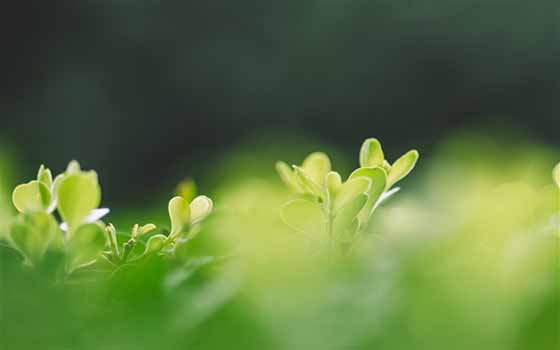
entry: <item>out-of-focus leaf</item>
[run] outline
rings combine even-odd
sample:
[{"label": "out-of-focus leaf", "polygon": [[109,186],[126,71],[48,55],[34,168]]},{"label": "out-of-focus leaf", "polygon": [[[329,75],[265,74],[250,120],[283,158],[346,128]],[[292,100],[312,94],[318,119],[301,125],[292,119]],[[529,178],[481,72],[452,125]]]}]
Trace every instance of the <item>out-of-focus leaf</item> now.
[{"label": "out-of-focus leaf", "polygon": [[101,196],[101,192],[95,172],[90,172],[84,173],[82,172],[66,176],[62,179],[57,187],[57,191],[58,209],[61,216],[68,225],[70,230],[72,230],[81,224],[91,212],[100,205]]},{"label": "out-of-focus leaf", "polygon": [[323,214],[319,206],[315,203],[302,199],[296,199],[289,202],[282,207],[282,218],[287,225],[300,233],[308,234],[316,237],[321,236],[324,231],[324,227],[325,223]]},{"label": "out-of-focus leaf", "polygon": [[387,184],[388,188],[392,186],[396,183],[402,179],[407,176],[414,167],[419,157],[419,153],[415,150],[411,150],[402,156],[396,161],[392,165],[391,169],[387,177]]},{"label": "out-of-focus leaf", "polygon": [[316,152],[307,156],[303,162],[301,167],[314,183],[320,186],[322,185],[324,180],[327,173],[331,171],[331,163],[329,157],[325,154],[321,152]]},{"label": "out-of-focus leaf", "polygon": [[12,196],[12,201],[14,205],[19,212],[34,212],[47,211],[52,199],[52,197],[49,188],[43,183],[34,179],[28,183],[19,185],[14,190]]},{"label": "out-of-focus leaf", "polygon": [[301,167],[294,166],[294,170],[296,175],[297,180],[298,180],[302,188],[306,191],[318,197],[322,197],[322,192],[321,188],[318,183],[313,180]]},{"label": "out-of-focus leaf", "polygon": [[106,244],[106,238],[103,226],[97,223],[92,223],[78,227],[72,236],[69,237],[66,245],[68,260],[68,269],[70,272],[82,266],[88,265],[96,260],[100,255]]},{"label": "out-of-focus leaf", "polygon": [[211,212],[213,207],[213,203],[211,199],[205,196],[197,196],[190,204],[190,216],[191,225],[194,225],[198,223],[208,216]]},{"label": "out-of-focus leaf", "polygon": [[168,207],[169,214],[171,222],[171,235],[177,235],[185,231],[190,225],[191,213],[190,207],[187,201],[181,197],[177,196],[170,200]]},{"label": "out-of-focus leaf", "polygon": [[384,154],[380,143],[376,138],[371,138],[365,140],[361,147],[360,151],[359,160],[361,167],[367,167],[382,166],[384,161]]},{"label": "out-of-focus leaf", "polygon": [[34,265],[40,261],[44,255],[50,243],[59,232],[56,221],[51,215],[41,212],[29,213],[21,214],[11,228],[10,233],[10,238],[17,249],[21,251],[30,262]]}]

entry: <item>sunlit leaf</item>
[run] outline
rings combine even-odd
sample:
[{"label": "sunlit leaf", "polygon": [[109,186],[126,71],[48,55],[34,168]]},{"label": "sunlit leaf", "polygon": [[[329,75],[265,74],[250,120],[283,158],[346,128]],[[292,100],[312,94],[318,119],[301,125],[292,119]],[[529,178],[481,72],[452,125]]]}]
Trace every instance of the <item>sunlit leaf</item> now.
[{"label": "sunlit leaf", "polygon": [[191,217],[190,220],[192,225],[197,224],[209,215],[213,207],[213,203],[211,199],[205,196],[197,196],[190,204],[190,213]]},{"label": "sunlit leaf", "polygon": [[329,198],[333,198],[337,195],[340,190],[342,186],[342,182],[341,175],[336,172],[332,171],[327,174],[325,182],[326,184],[327,191]]},{"label": "sunlit leaf", "polygon": [[307,192],[320,197],[323,195],[321,188],[318,183],[316,183],[301,167],[294,166],[296,177],[299,182],[300,186]]},{"label": "sunlit leaf", "polygon": [[348,231],[354,223],[354,230],[355,226],[358,222],[357,216],[367,203],[368,199],[367,194],[362,193],[357,196],[353,199],[347,202],[347,204],[339,211],[335,217],[333,226],[335,234],[339,237],[347,236]]},{"label": "sunlit leaf", "polygon": [[323,235],[325,222],[323,214],[320,207],[315,203],[302,199],[296,199],[289,202],[282,207],[282,218],[287,225],[298,232],[315,236],[317,237]]},{"label": "sunlit leaf", "polygon": [[43,183],[34,179],[28,183],[19,185],[14,190],[12,196],[12,201],[14,205],[19,212],[32,212],[47,211],[52,200],[49,188]]},{"label": "sunlit leaf", "polygon": [[149,240],[147,241],[145,250],[143,254],[149,254],[161,250],[163,247],[167,238],[165,235],[161,234],[157,234],[149,238]]},{"label": "sunlit leaf", "polygon": [[411,150],[402,156],[396,161],[392,165],[391,169],[387,177],[387,182],[388,188],[392,186],[396,183],[402,179],[407,176],[414,167],[419,157],[419,153],[415,150]]},{"label": "sunlit leaf", "polygon": [[50,169],[44,167],[44,165],[41,165],[38,171],[37,178],[37,180],[46,185],[49,190],[51,189],[53,182],[53,178]]},{"label": "sunlit leaf", "polygon": [[183,197],[176,196],[170,200],[168,207],[169,214],[171,222],[171,236],[177,235],[184,232],[188,227],[190,223],[191,214],[190,207],[187,201]]},{"label": "sunlit leaf", "polygon": [[369,191],[367,192],[368,196],[368,200],[361,213],[360,217],[364,222],[368,219],[375,204],[381,196],[385,190],[386,186],[387,177],[386,173],[384,169],[379,167],[375,167],[371,168],[361,168],[357,169],[350,175],[350,179],[356,178],[363,177],[367,178],[371,180],[371,185]]},{"label": "sunlit leaf", "polygon": [[336,214],[343,207],[348,203],[353,200],[357,197],[362,194],[366,194],[369,190],[371,185],[371,180],[365,177],[358,177],[350,179],[343,184],[339,192],[335,198],[333,205],[333,209]]},{"label": "sunlit leaf", "polygon": [[361,147],[359,159],[361,167],[367,167],[382,166],[384,159],[384,154],[380,143],[376,138],[371,138],[365,140]]},{"label": "sunlit leaf", "polygon": [[280,161],[276,163],[276,169],[281,179],[287,187],[296,192],[301,192],[302,189],[297,180],[295,176],[294,171],[289,165],[284,162]]},{"label": "sunlit leaf", "polygon": [[555,182],[556,186],[558,186],[560,189],[560,162],[555,168],[553,172],[553,178]]},{"label": "sunlit leaf", "polygon": [[316,152],[307,156],[303,162],[301,167],[304,171],[314,183],[320,186],[322,185],[324,180],[327,173],[331,171],[331,163],[329,157],[325,154],[320,152]]},{"label": "sunlit leaf", "polygon": [[84,172],[66,176],[62,179],[57,187],[58,209],[61,216],[68,225],[70,230],[72,230],[85,221],[92,210],[98,207],[101,199],[101,191],[97,180],[97,176],[92,176],[92,172],[82,173]]}]

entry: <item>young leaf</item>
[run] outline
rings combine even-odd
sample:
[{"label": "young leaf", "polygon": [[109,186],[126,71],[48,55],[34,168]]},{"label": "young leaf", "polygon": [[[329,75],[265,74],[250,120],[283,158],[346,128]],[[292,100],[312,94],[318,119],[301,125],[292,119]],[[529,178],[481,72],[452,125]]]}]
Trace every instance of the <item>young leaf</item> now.
[{"label": "young leaf", "polygon": [[66,245],[68,260],[68,271],[70,272],[82,266],[95,262],[102,252],[106,244],[106,239],[103,226],[96,223],[91,223],[79,227],[72,236],[69,237]]},{"label": "young leaf", "polygon": [[350,175],[350,179],[356,178],[363,177],[367,178],[371,180],[371,186],[368,192],[368,200],[360,216],[363,222],[367,221],[375,204],[381,196],[385,190],[386,186],[387,177],[386,173],[384,169],[379,167],[374,167],[372,168],[361,168],[357,169]]},{"label": "young leaf", "polygon": [[170,236],[175,236],[180,234],[187,230],[190,223],[191,214],[189,205],[187,201],[181,197],[177,196],[170,200],[168,207],[169,214],[171,222],[171,231]]},{"label": "young leaf", "polygon": [[334,198],[340,190],[342,186],[342,182],[341,177],[337,172],[332,171],[327,174],[325,182],[329,198]]},{"label": "young leaf", "polygon": [[297,180],[294,173],[293,169],[288,166],[285,162],[280,161],[276,163],[276,169],[281,179],[285,184],[289,188],[293,191],[298,192],[302,192],[302,189]]},{"label": "young leaf", "polygon": [[51,193],[48,187],[44,183],[34,180],[24,184],[18,185],[14,190],[12,194],[12,201],[14,205],[19,212],[46,212],[52,200]]},{"label": "young leaf", "polygon": [[389,188],[402,179],[407,176],[414,167],[419,157],[419,153],[415,150],[411,150],[402,156],[396,161],[393,164],[387,178],[387,188]]},{"label": "young leaf", "polygon": [[304,171],[314,183],[320,186],[322,185],[324,180],[327,173],[331,171],[331,163],[329,157],[325,154],[320,152],[316,152],[307,156],[303,162],[301,167]]},{"label": "young leaf", "polygon": [[37,180],[43,183],[50,190],[52,186],[53,182],[53,178],[50,169],[44,167],[44,165],[41,165],[38,171],[37,178]]},{"label": "young leaf", "polygon": [[145,250],[143,254],[144,255],[156,252],[162,249],[164,245],[167,238],[165,235],[161,234],[157,234],[149,238],[149,240],[147,241]]},{"label": "young leaf", "polygon": [[95,172],[89,172],[87,173],[78,173],[66,176],[61,180],[57,187],[58,210],[63,220],[67,223],[70,230],[72,230],[84,222],[93,209],[97,208],[100,203],[101,197],[101,191],[96,177],[91,174]]},{"label": "young leaf", "polygon": [[211,199],[205,196],[199,196],[194,199],[190,205],[191,221],[191,225],[195,225],[201,221],[209,215],[213,207],[213,203]]},{"label": "young leaf", "polygon": [[365,140],[361,147],[359,159],[361,167],[367,167],[382,166],[384,159],[384,154],[380,143],[376,138],[371,138]]},{"label": "young leaf", "polygon": [[41,212],[22,214],[12,226],[10,232],[10,238],[17,249],[21,251],[26,258],[34,265],[40,261],[44,255],[50,243],[59,232],[56,222],[52,216]]},{"label": "young leaf", "polygon": [[350,179],[343,184],[339,192],[335,198],[333,205],[333,209],[336,216],[341,208],[342,208],[348,203],[353,200],[357,197],[362,194],[366,194],[369,190],[371,186],[371,180],[367,178],[363,177],[359,177]]},{"label": "young leaf", "polygon": [[293,165],[296,177],[296,178],[303,189],[307,192],[319,197],[323,197],[323,193],[320,186],[301,168]]},{"label": "young leaf", "polygon": [[289,202],[282,207],[281,215],[284,222],[293,229],[300,233],[309,234],[315,236],[321,236],[324,232],[324,227],[325,221],[320,207],[315,203],[302,199],[296,199]]},{"label": "young leaf", "polygon": [[335,217],[334,222],[334,232],[337,237],[341,237],[345,235],[354,222],[354,224],[358,222],[357,217],[360,212],[364,207],[368,200],[367,194],[361,193],[348,202],[338,213]]}]

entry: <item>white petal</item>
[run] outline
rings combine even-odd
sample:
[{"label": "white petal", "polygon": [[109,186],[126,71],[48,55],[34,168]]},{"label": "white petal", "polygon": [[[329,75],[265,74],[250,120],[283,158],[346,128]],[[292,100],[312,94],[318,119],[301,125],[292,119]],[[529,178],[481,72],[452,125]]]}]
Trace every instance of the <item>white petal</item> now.
[{"label": "white petal", "polygon": [[374,208],[376,208],[384,201],[393,195],[400,190],[400,187],[395,187],[397,188],[394,188],[389,191],[383,193],[378,200],[375,205]]},{"label": "white petal", "polygon": [[110,212],[110,208],[99,208],[91,211],[86,218],[85,217],[84,223],[91,223],[97,221],[106,215]]}]

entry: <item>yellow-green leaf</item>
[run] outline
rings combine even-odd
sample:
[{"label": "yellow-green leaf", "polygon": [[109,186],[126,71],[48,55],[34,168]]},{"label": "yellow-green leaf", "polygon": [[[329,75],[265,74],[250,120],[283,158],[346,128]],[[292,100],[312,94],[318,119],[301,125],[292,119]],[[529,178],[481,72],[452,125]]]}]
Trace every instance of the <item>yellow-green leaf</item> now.
[{"label": "yellow-green leaf", "polygon": [[553,173],[553,178],[556,185],[556,186],[560,188],[560,163],[554,168]]},{"label": "yellow-green leaf", "polygon": [[382,166],[384,159],[384,154],[380,142],[374,138],[370,138],[365,140],[361,147],[359,159],[361,167],[367,167]]},{"label": "yellow-green leaf", "polygon": [[14,205],[19,212],[46,212],[51,202],[52,198],[49,188],[43,183],[34,179],[28,183],[19,185],[15,188],[12,194],[12,201]]},{"label": "yellow-green leaf", "polygon": [[387,177],[387,188],[389,188],[402,179],[408,175],[414,167],[419,157],[419,153],[415,150],[411,150],[402,156],[396,161],[392,165],[391,169]]},{"label": "yellow-green leaf", "polygon": [[350,228],[356,229],[356,226],[358,222],[357,216],[367,203],[368,199],[368,195],[363,193],[358,195],[351,200],[347,202],[345,206],[336,214],[334,221],[334,232],[337,237],[349,237],[348,232]]},{"label": "yellow-green leaf", "polygon": [[168,207],[169,214],[171,222],[171,236],[175,236],[187,230],[189,226],[191,216],[190,207],[187,201],[183,197],[176,196],[170,200]]},{"label": "yellow-green leaf", "polygon": [[97,176],[93,176],[91,172],[85,173],[81,172],[65,176],[57,186],[58,209],[61,216],[68,225],[70,232],[79,226],[90,213],[91,211],[99,206],[101,199],[101,191],[97,180]]},{"label": "yellow-green leaf", "polygon": [[374,167],[372,168],[361,168],[357,169],[350,175],[350,179],[356,178],[363,177],[370,179],[371,183],[369,191],[367,192],[368,196],[368,200],[366,205],[365,205],[360,217],[364,223],[368,219],[375,204],[384,192],[386,187],[387,177],[386,173],[384,169],[379,167]]},{"label": "yellow-green leaf", "polygon": [[348,203],[353,200],[357,197],[362,194],[366,194],[369,190],[371,186],[371,180],[365,177],[358,177],[350,179],[343,184],[339,192],[334,199],[333,208],[335,214]]},{"label": "yellow-green leaf", "polygon": [[307,192],[319,197],[323,196],[322,190],[319,184],[312,179],[301,167],[294,166],[295,175],[301,187]]},{"label": "yellow-green leaf", "polygon": [[198,223],[208,216],[212,210],[213,206],[213,203],[211,199],[205,196],[197,196],[190,204],[190,210],[191,216],[190,220],[192,226]]},{"label": "yellow-green leaf", "polygon": [[296,199],[289,202],[282,207],[281,215],[284,222],[297,232],[310,235],[319,238],[325,233],[325,222],[323,214],[319,206],[315,203],[302,199]]},{"label": "yellow-green leaf", "polygon": [[68,269],[70,272],[82,266],[88,265],[96,261],[105,247],[106,243],[106,238],[104,228],[103,226],[97,223],[92,223],[80,226],[68,240],[66,245],[68,261]]},{"label": "yellow-green leaf", "polygon": [[329,157],[325,154],[321,152],[316,152],[307,156],[303,162],[301,168],[314,183],[320,186],[322,185],[324,180],[327,173],[331,171],[331,163]]},{"label": "yellow-green leaf", "polygon": [[60,231],[54,218],[48,214],[40,212],[32,213],[21,214],[11,227],[10,234],[11,241],[18,250],[34,265],[40,261],[44,255],[50,243]]}]

